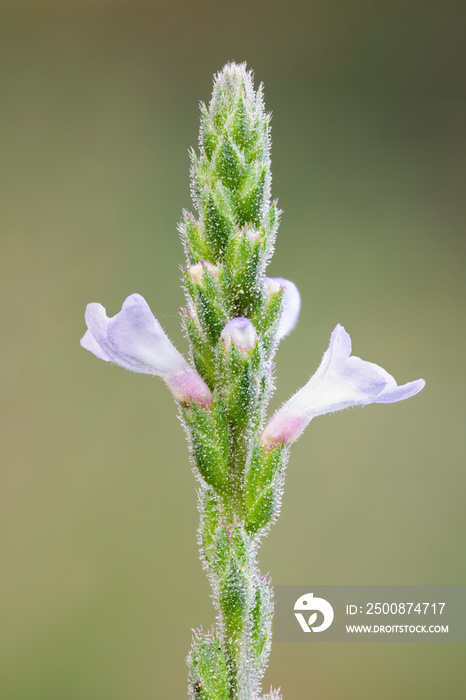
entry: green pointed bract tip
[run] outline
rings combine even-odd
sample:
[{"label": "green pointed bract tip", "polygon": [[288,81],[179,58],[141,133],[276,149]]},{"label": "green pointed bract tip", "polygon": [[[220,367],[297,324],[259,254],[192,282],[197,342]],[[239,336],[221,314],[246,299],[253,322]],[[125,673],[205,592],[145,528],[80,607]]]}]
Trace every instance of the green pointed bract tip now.
[{"label": "green pointed bract tip", "polygon": [[226,631],[229,638],[238,640],[241,636],[247,617],[249,584],[244,569],[234,556],[230,562],[227,570],[220,584],[220,606],[223,614]]},{"label": "green pointed bract tip", "polygon": [[230,700],[227,663],[219,640],[215,632],[205,634],[200,630],[195,630],[192,650],[188,659],[189,673],[189,685],[190,697],[196,700]]},{"label": "green pointed bract tip", "polygon": [[272,593],[265,576],[255,580],[254,587],[253,601],[251,611],[251,648],[254,657],[253,660],[256,666],[260,668],[264,666],[270,649],[270,640],[273,610]]},{"label": "green pointed bract tip", "polygon": [[199,262],[199,255],[208,255],[211,262],[215,262],[225,257],[229,244],[245,226],[259,230],[261,225],[272,243],[276,228],[267,226],[267,220],[270,210],[270,136],[269,129],[270,115],[264,111],[261,85],[255,92],[252,71],[248,71],[245,64],[229,63],[215,76],[212,99],[208,107],[201,103],[200,156],[192,152],[191,187],[193,198],[200,219],[195,224],[186,218],[180,228],[189,259],[194,262]]}]

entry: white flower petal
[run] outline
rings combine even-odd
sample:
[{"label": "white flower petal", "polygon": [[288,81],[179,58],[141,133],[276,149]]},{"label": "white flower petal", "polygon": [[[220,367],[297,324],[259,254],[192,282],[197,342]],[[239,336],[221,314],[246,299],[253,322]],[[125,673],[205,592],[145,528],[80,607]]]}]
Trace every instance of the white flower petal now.
[{"label": "white flower petal", "polygon": [[351,351],[351,338],[341,325],[337,325],[331,336],[329,347],[325,353],[318,369],[305,386],[280,408],[271,419],[262,434],[261,441],[265,446],[274,447],[282,443],[296,440],[310,421],[316,416],[337,411],[352,406],[374,403],[390,403],[408,398],[419,392],[426,383],[421,379],[398,387],[395,379],[381,367],[375,364],[350,355]]},{"label": "white flower petal", "polygon": [[88,329],[80,342],[82,347],[88,350],[101,359],[107,361],[111,361],[111,358],[104,350],[94,337],[92,333]]},{"label": "white flower petal", "polygon": [[291,332],[296,325],[299,317],[301,302],[299,291],[294,283],[283,278],[272,278],[266,277],[264,280],[265,291],[270,295],[277,293],[280,289],[284,289],[283,296],[283,307],[281,317],[279,323],[277,335],[277,339],[280,340]]},{"label": "white flower petal", "polygon": [[119,357],[132,371],[164,376],[172,371],[183,368],[186,362],[167,337],[158,321],[153,315],[146,301],[138,294],[131,294],[123,304],[121,312],[109,320],[107,332],[108,340],[117,352]]},{"label": "white flower petal", "polygon": [[191,400],[207,405],[212,401],[212,394],[202,378],[186,361],[173,345],[152,313],[146,301],[138,294],[132,294],[125,301],[120,312],[111,318],[107,317],[104,307],[97,303],[88,304],[85,316],[88,330],[81,340],[81,345],[101,359],[113,362],[124,368],[134,372],[157,375],[163,378],[178,401],[187,402]]}]

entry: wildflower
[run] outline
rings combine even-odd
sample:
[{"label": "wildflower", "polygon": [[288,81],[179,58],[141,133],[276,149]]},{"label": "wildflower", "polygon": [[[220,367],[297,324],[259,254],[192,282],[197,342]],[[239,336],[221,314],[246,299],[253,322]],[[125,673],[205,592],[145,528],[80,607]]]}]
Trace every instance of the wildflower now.
[{"label": "wildflower", "polygon": [[160,376],[165,382],[177,401],[184,403],[194,402],[208,406],[212,400],[212,394],[203,380],[176,349],[164,332],[160,324],[153,315],[146,301],[138,294],[132,294],[124,301],[121,311],[109,319],[104,308],[100,303],[91,303],[87,305],[85,318],[88,329],[81,341],[81,345],[101,359],[112,362],[130,371]]},{"label": "wildflower", "polygon": [[328,350],[324,354],[320,366],[308,382],[274,414],[261,436],[261,443],[270,449],[284,443],[294,442],[301,434],[307,425],[314,417],[353,406],[374,403],[391,403],[406,399],[418,393],[426,383],[421,379],[398,386],[395,379],[380,366],[351,355],[351,337],[339,323],[332,333]]}]

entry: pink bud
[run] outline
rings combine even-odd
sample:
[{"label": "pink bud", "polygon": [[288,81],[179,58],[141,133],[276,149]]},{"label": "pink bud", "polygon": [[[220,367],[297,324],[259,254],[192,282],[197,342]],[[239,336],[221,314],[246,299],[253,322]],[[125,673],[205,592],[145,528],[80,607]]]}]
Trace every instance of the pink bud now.
[{"label": "pink bud", "polygon": [[233,343],[240,351],[248,352],[254,347],[257,341],[257,335],[255,327],[249,319],[242,317],[238,317],[229,321],[221,333],[221,337],[228,351]]}]

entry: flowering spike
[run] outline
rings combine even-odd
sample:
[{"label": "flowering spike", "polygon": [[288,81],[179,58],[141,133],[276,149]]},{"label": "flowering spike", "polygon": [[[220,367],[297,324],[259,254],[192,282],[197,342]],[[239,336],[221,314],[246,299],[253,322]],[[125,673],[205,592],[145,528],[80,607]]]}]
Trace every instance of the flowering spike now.
[{"label": "flowering spike", "polygon": [[182,272],[186,302],[181,311],[182,324],[189,343],[192,366],[175,349],[142,297],[134,293],[125,301],[121,311],[110,319],[101,304],[89,304],[86,313],[87,331],[80,344],[100,358],[136,372],[161,376],[179,403],[180,414],[188,438],[194,472],[198,482],[198,505],[201,517],[198,539],[202,563],[210,580],[217,619],[212,632],[195,629],[188,659],[190,700],[282,700],[279,690],[271,690],[263,695],[260,687],[271,645],[273,598],[270,581],[259,572],[257,557],[259,542],[279,515],[290,443],[297,438],[313,416],[353,405],[399,401],[416,393],[425,385],[422,379],[399,387],[390,375],[376,365],[351,356],[351,339],[341,326],[336,327],[319,369],[309,382],[273,416],[263,431],[265,411],[273,389],[273,357],[279,340],[289,334],[299,320],[300,296],[295,284],[285,279],[265,277],[281,215],[270,191],[270,115],[265,112],[262,85],[255,91],[252,72],[243,64],[229,63],[215,76],[212,98],[208,106],[201,104],[200,152],[191,151],[191,191],[196,215],[184,210],[179,230],[186,257]]},{"label": "flowering spike", "polygon": [[328,350],[324,354],[319,368],[304,387],[300,390],[276,412],[266,427],[261,437],[262,444],[270,449],[280,444],[294,442],[301,434],[306,426],[314,417],[353,406],[374,403],[391,403],[406,399],[420,392],[426,383],[420,379],[398,387],[394,378],[379,366],[351,355],[351,340],[349,335],[341,325],[337,325],[331,336]]}]

